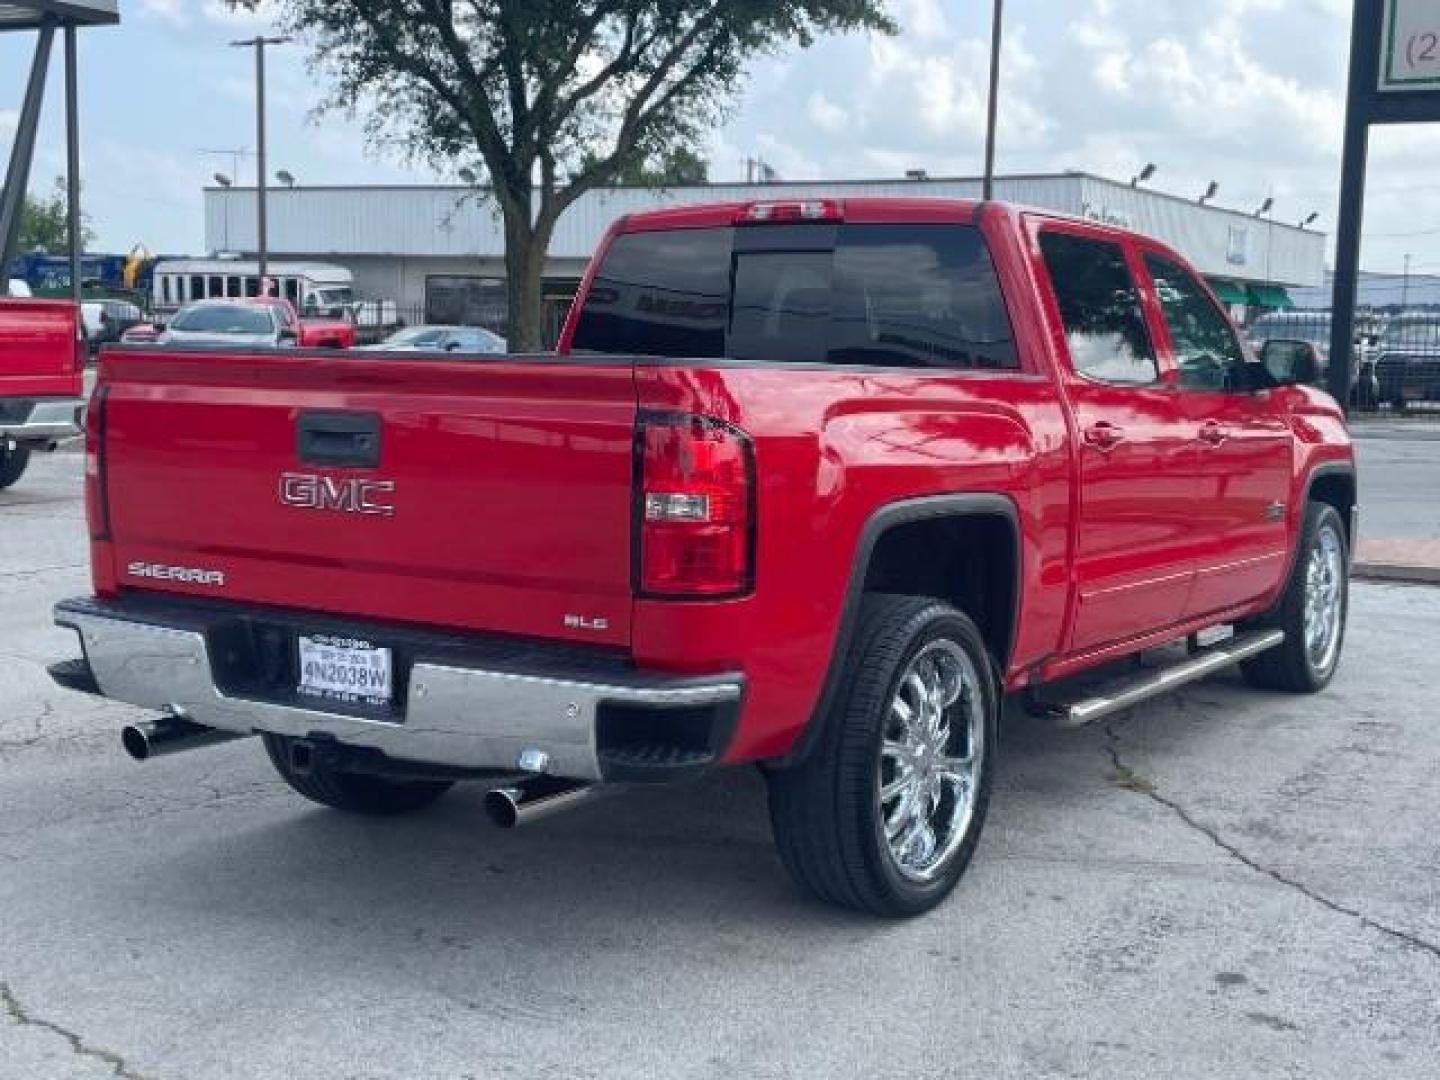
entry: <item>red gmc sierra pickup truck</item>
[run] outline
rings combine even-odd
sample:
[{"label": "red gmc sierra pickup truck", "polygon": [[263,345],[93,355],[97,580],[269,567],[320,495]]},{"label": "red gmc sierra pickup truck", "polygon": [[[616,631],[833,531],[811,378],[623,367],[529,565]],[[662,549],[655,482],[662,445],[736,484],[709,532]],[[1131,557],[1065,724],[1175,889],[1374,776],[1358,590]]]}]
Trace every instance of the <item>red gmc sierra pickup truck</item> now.
[{"label": "red gmc sierra pickup truck", "polygon": [[[1351,446],[1336,402],[1254,363],[1202,280],[1169,248],[1125,231],[999,204],[914,199],[853,199],[694,206],[628,216],[609,233],[580,288],[556,355],[498,357],[116,349],[105,352],[86,448],[94,595],[60,603],[56,620],[78,631],[84,655],[51,668],[58,682],[160,712],[122,734],[136,758],[258,733],[279,775],[310,800],[352,811],[389,814],[426,806],[458,779],[494,779],[485,806],[503,824],[576,803],[611,785],[673,780],[719,765],[761,764],[781,859],[806,891],[835,903],[890,916],[923,912],[949,893],[975,851],[993,779],[1003,695],[1023,691],[1067,723],[1084,723],[1232,663],[1260,687],[1312,693],[1329,682],[1341,652],[1357,496]],[[1047,683],[1187,637],[1193,650],[1074,701]]]},{"label": "red gmc sierra pickup truck", "polygon": [[86,343],[78,305],[70,301],[21,298],[0,298],[0,490],[11,486],[23,475],[33,451],[52,449],[59,440],[79,435]]}]

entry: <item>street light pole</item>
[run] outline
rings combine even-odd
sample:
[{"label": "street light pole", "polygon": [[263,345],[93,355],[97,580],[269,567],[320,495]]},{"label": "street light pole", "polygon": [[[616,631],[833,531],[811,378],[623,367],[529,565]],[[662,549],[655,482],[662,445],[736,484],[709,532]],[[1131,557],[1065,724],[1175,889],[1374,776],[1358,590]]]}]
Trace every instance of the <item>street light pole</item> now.
[{"label": "street light pole", "polygon": [[991,45],[984,174],[982,184],[983,199],[988,200],[993,199],[994,165],[997,119],[1003,8],[1003,0],[994,0]]},{"label": "street light pole", "polygon": [[265,45],[270,44],[284,44],[290,41],[289,37],[266,37],[259,35],[252,39],[230,42],[233,48],[253,48],[255,52],[256,82],[257,187],[257,288],[263,295],[268,270],[266,109],[265,102]]}]

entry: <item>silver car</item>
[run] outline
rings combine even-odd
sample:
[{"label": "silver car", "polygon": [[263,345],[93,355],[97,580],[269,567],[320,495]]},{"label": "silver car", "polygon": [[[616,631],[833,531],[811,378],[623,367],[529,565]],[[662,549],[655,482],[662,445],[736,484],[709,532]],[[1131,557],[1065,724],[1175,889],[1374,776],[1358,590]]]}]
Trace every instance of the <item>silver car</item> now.
[{"label": "silver car", "polygon": [[179,310],[156,340],[161,344],[236,347],[277,347],[295,344],[295,335],[282,321],[273,306],[232,301],[203,301],[189,304]]},{"label": "silver car", "polygon": [[435,325],[420,325],[399,330],[377,344],[362,347],[362,351],[413,352],[455,352],[477,354],[503,353],[507,351],[506,339],[484,328],[469,326]]}]

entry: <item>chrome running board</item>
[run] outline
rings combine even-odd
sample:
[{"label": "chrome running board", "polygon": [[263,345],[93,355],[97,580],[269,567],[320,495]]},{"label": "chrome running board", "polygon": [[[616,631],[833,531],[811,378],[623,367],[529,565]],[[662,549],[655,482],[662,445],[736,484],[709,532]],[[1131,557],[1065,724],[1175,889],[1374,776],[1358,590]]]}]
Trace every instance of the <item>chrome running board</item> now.
[{"label": "chrome running board", "polygon": [[1281,629],[1271,629],[1233,637],[1219,644],[1202,649],[1186,659],[1164,668],[1148,672],[1137,678],[1119,682],[1112,690],[1072,703],[1056,703],[1049,709],[1063,727],[1077,727],[1089,724],[1195,681],[1283,643],[1285,636]]}]

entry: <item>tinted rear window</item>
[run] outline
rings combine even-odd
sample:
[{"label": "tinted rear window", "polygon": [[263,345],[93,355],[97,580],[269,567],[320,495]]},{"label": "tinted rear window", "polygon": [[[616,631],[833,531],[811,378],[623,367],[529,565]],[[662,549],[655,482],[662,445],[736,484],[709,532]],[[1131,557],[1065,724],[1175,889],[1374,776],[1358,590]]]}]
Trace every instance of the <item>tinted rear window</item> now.
[{"label": "tinted rear window", "polygon": [[623,234],[614,239],[594,279],[575,333],[575,349],[606,353],[635,353],[676,357],[724,357],[733,230],[727,228]]},{"label": "tinted rear window", "polygon": [[762,250],[735,253],[733,301],[726,355],[737,359],[800,362],[825,362],[832,309],[832,251]]},{"label": "tinted rear window", "polygon": [[580,351],[866,366],[1010,369],[1019,367],[1009,322],[989,252],[977,229],[956,225],[805,225],[687,230],[621,235],[607,253],[578,322],[573,346]]},{"label": "tinted rear window", "polygon": [[891,366],[1012,369],[1019,366],[1008,317],[988,249],[978,231],[972,227],[899,225],[891,226],[857,226],[844,230],[836,255],[835,274],[836,312],[831,331],[831,362]]}]

